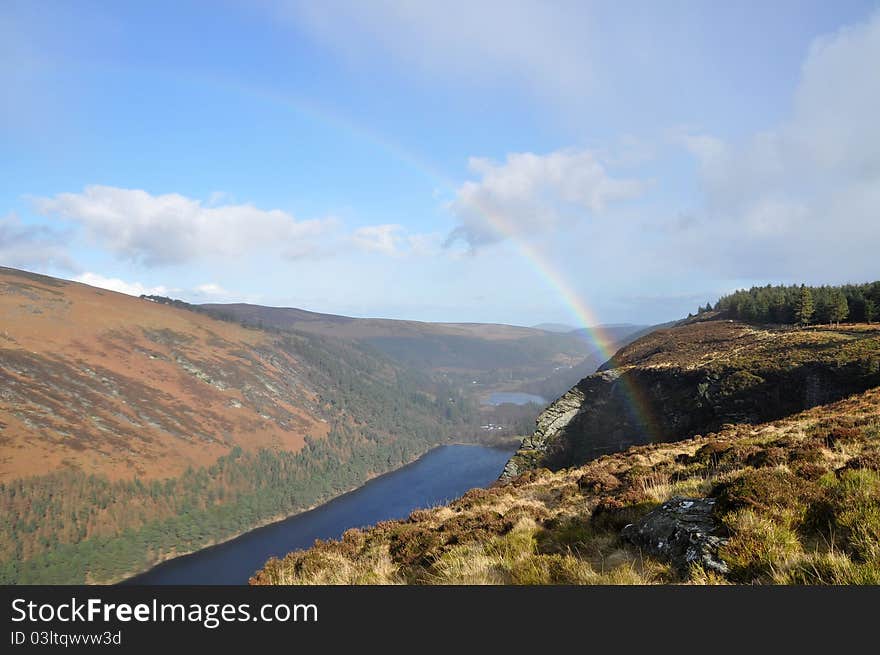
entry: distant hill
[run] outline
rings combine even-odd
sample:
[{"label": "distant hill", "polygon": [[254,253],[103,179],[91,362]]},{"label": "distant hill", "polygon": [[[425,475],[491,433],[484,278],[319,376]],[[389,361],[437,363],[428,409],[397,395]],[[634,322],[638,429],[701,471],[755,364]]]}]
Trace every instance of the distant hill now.
[{"label": "distant hill", "polygon": [[[561,396],[580,380],[596,372],[606,361],[607,353],[599,349],[594,340],[592,330],[580,329],[568,333],[569,336],[575,336],[583,341],[590,350],[586,357],[576,364],[569,366],[560,366],[549,375],[537,380],[531,380],[520,385],[517,390],[538,395],[549,400],[553,400]],[[613,352],[656,329],[668,328],[672,323],[652,326],[621,324],[599,326],[599,330],[603,337],[610,340],[607,349]]]},{"label": "distant hill", "polygon": [[532,326],[533,329],[541,330],[551,332],[555,332],[564,333],[571,332],[577,329],[573,326],[559,323],[543,323]]},{"label": "distant hill", "polygon": [[[570,329],[560,324],[543,324],[532,327],[474,323],[430,323],[415,321],[348,317],[318,313],[295,308],[268,307],[248,304],[202,304],[199,308],[215,316],[254,326],[298,330],[328,336],[353,340],[376,349],[402,365],[419,369],[439,378],[463,385],[478,383],[472,390],[485,396],[492,390],[509,390],[530,393],[552,400],[561,395],[580,379],[595,372],[608,356],[599,349],[593,337],[593,329]],[[602,336],[608,339],[611,352],[658,327],[666,327],[672,323],[659,326],[628,324],[612,324],[599,326]],[[550,330],[546,327],[567,328],[566,332]]]},{"label": "distant hill", "polygon": [[500,324],[423,322],[419,321],[376,318],[358,318],[329,314],[325,314],[294,308],[264,306],[244,303],[232,303],[226,304],[206,303],[198,306],[213,314],[221,315],[254,324],[261,323],[265,326],[311,331],[329,336],[352,339],[366,339],[376,337],[411,337],[427,335],[468,336],[491,340],[517,339],[535,335],[539,331],[532,328]]},{"label": "distant hill", "polygon": [[579,328],[570,332],[569,335],[576,335],[592,343],[593,334],[597,332],[608,339],[613,343],[621,343],[625,341],[632,341],[655,329],[671,326],[675,322],[652,326],[633,324],[616,324],[600,325],[594,328]]},{"label": "distant hill", "polygon": [[576,365],[593,352],[593,346],[578,335],[555,333],[533,328],[498,324],[464,323],[430,323],[417,321],[348,317],[322,314],[294,308],[267,307],[247,304],[203,304],[198,307],[215,316],[235,320],[252,326],[291,329],[332,337],[352,340],[373,347],[401,364],[433,373],[443,373],[462,383],[477,379],[482,384],[493,384],[512,380],[521,382],[546,377],[559,367]]}]

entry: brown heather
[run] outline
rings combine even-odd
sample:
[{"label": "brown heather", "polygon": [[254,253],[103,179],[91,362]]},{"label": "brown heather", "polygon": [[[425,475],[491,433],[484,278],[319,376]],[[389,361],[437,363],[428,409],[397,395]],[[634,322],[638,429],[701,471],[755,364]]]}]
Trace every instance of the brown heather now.
[{"label": "brown heather", "polygon": [[[415,512],[406,520],[386,522],[365,531],[349,530],[340,541],[316,542],[313,548],[271,560],[251,580],[251,584],[624,584],[691,583],[828,584],[880,584],[880,388],[769,423],[731,426],[714,433],[674,443],[639,446],[562,471],[531,470],[506,484],[474,490],[449,505]],[[693,568],[685,577],[620,540],[620,529],[673,496],[711,496],[717,498],[717,518],[730,538],[720,554],[730,568],[726,576]]]}]

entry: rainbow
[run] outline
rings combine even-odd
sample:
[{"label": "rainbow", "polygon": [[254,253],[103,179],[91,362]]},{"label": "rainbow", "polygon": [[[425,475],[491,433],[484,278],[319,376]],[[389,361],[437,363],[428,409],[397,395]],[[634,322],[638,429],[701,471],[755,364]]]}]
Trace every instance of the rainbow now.
[{"label": "rainbow", "polygon": [[[305,98],[291,96],[240,82],[213,79],[213,85],[229,91],[251,96],[270,103],[284,106],[321,123],[343,130],[356,137],[369,142],[384,152],[430,179],[436,185],[453,192],[459,185],[427,161],[388,139],[383,135],[355,123],[342,115]],[[588,338],[607,362],[614,355],[613,340],[601,327],[596,315],[549,259],[519,233],[502,214],[486,207],[479,207],[480,213],[498,234],[510,240],[551,291],[560,298],[578,325],[583,327]],[[657,434],[650,405],[641,390],[625,375],[618,379],[618,389],[624,395],[631,419],[652,440]]]},{"label": "rainbow", "polygon": [[[563,302],[577,323],[582,326],[589,339],[597,348],[605,361],[610,360],[614,356],[613,340],[601,326],[594,312],[553,264],[551,260],[528,241],[499,213],[481,205],[479,212],[497,232],[510,240],[538,275],[546,284]],[[657,425],[650,404],[640,389],[629,377],[624,375],[618,378],[617,389],[624,395],[631,420],[649,439],[655,439],[658,435]]]}]

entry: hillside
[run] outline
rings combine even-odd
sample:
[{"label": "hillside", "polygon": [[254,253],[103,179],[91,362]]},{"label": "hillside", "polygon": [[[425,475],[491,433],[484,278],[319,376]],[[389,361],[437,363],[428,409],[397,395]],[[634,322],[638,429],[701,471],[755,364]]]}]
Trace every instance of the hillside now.
[{"label": "hillside", "polygon": [[132,477],[150,478],[180,474],[188,467],[211,463],[237,445],[251,451],[264,447],[298,451],[307,436],[322,438],[328,431],[326,416],[319,406],[317,387],[302,378],[303,361],[290,351],[275,349],[268,335],[193,313],[78,284],[0,268],[0,314],[3,328],[0,335],[2,442],[0,481],[65,468],[106,475],[112,479]]},{"label": "hillside", "polygon": [[676,327],[654,331],[621,349],[599,372],[585,378],[545,410],[538,418],[535,434],[523,440],[521,448],[504,473],[510,478],[525,470],[541,466],[553,469],[580,464],[603,454],[619,451],[633,445],[676,440],[720,429],[724,424],[757,423],[779,418],[880,385],[880,326],[864,325],[802,329],[745,324],[727,320],[707,320],[714,317],[705,313],[702,319],[688,321]]},{"label": "hillside", "polygon": [[325,500],[407,462],[443,441],[479,436],[477,406],[457,390],[355,343],[296,331],[262,331],[185,309],[4,267],[0,272],[0,508],[4,519],[0,535],[0,582],[70,582],[115,580],[175,554],[187,552]]},{"label": "hillside", "polygon": [[474,490],[447,506],[415,512],[408,520],[383,523],[365,531],[351,530],[338,542],[317,542],[313,548],[270,561],[251,579],[252,584],[371,583],[396,584],[641,584],[680,582],[713,583],[880,583],[880,388],[880,326],[864,325],[804,330],[741,324],[708,316],[648,335],[625,347],[595,375],[588,377],[539,416],[536,431],[509,463],[502,480],[488,490]]},{"label": "hillside", "polygon": [[529,471],[506,483],[472,491],[446,506],[414,512],[407,520],[385,522],[367,530],[349,530],[340,541],[317,542],[313,548],[270,561],[251,580],[251,584],[656,584],[673,583],[880,584],[880,390],[875,389],[774,422],[735,426],[674,443],[637,446],[570,469]]}]

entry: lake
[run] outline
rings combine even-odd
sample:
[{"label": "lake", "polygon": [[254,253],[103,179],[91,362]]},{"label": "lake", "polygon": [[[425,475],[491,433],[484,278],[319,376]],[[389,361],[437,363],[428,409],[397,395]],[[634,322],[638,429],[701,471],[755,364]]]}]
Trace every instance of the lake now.
[{"label": "lake", "polygon": [[348,528],[368,526],[384,520],[407,517],[414,509],[430,507],[457,498],[471,488],[487,486],[497,479],[513,451],[467,444],[436,447],[414,463],[370,481],[361,487],[314,509],[246,533],[230,541],[161,563],[147,572],[126,580],[121,584],[161,585],[244,584],[272,555],[281,557],[293,550],[310,547],[316,539],[338,538]]},{"label": "lake", "polygon": [[494,405],[498,405],[506,403],[521,405],[529,403],[535,403],[543,406],[547,404],[547,400],[537,395],[518,392],[493,392],[487,399],[485,404]]}]

